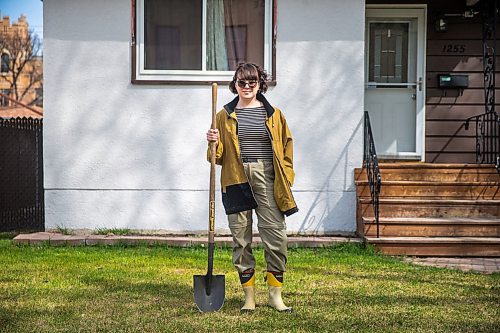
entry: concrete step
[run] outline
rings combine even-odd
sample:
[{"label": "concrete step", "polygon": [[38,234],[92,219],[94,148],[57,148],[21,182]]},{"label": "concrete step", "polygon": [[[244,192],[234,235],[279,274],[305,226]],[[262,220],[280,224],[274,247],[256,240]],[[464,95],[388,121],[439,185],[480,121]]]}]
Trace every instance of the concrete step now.
[{"label": "concrete step", "polygon": [[492,257],[500,257],[500,238],[496,237],[399,237],[365,237],[366,242],[374,245],[377,250],[385,254],[392,255],[425,256],[445,256]]},{"label": "concrete step", "polygon": [[[379,219],[379,235],[385,237],[451,237],[455,236],[466,237],[500,237],[500,218],[466,218],[462,217],[442,218],[431,218],[427,217],[421,218],[410,217],[404,218],[390,218],[384,217]],[[376,231],[377,227],[374,218],[362,217],[363,226],[362,235],[370,237],[376,236]]]}]

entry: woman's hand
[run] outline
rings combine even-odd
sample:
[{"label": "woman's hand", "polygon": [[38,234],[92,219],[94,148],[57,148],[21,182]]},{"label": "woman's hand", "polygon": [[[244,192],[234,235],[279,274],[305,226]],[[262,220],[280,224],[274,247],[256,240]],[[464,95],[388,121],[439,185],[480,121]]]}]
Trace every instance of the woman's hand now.
[{"label": "woman's hand", "polygon": [[206,135],[208,143],[209,142],[217,142],[219,138],[219,134],[218,129],[209,129]]}]

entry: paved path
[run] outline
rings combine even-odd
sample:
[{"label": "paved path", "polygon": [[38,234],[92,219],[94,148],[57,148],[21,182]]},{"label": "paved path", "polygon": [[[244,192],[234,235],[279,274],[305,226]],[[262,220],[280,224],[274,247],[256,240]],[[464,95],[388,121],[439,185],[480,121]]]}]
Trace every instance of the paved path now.
[{"label": "paved path", "polygon": [[445,257],[406,257],[402,261],[410,262],[417,265],[439,267],[452,269],[456,269],[464,271],[472,271],[489,274],[494,273],[500,273],[500,258],[478,257],[449,258]]},{"label": "paved path", "polygon": [[[13,244],[37,245],[48,244],[54,246],[80,246],[124,244],[128,245],[143,244],[152,245],[156,244],[185,247],[192,246],[204,246],[207,241],[206,237],[198,236],[129,236],[107,235],[65,235],[57,233],[45,232],[40,232],[29,234],[21,234],[14,238]],[[419,265],[457,269],[465,271],[473,271],[490,274],[495,272],[500,273],[500,258],[474,258],[470,257],[464,258],[430,257],[405,257],[403,261]],[[307,247],[314,248],[330,246],[340,243],[347,243],[349,242],[360,243],[362,239],[353,237],[321,237],[305,236],[297,237],[289,236],[288,241],[289,247]],[[215,241],[217,245],[230,247],[232,244],[232,237],[215,237]],[[258,246],[262,245],[260,237],[254,236],[254,243]]]}]

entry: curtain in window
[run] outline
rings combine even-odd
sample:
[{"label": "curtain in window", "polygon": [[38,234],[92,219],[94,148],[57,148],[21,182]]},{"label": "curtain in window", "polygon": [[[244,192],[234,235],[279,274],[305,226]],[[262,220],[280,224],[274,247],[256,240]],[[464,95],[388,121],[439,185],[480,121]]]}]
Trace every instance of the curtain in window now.
[{"label": "curtain in window", "polygon": [[225,31],[224,8],[224,0],[207,0],[207,70],[214,70],[223,71],[228,70],[228,61],[226,48]]}]

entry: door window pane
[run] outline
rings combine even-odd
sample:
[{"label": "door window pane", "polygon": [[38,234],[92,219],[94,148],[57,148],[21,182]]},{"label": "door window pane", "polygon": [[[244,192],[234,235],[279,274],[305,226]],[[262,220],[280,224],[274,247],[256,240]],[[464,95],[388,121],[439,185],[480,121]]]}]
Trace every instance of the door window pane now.
[{"label": "door window pane", "polygon": [[370,23],[369,50],[369,81],[380,83],[404,83],[408,82],[408,39],[409,23]]}]

